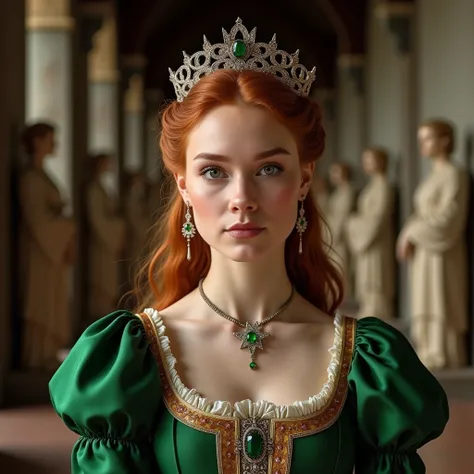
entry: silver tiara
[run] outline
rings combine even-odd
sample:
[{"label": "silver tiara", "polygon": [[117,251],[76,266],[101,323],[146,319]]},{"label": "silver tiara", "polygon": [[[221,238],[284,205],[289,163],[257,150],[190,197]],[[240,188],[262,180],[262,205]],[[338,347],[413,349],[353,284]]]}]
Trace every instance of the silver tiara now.
[{"label": "silver tiara", "polygon": [[[306,97],[309,93],[311,85],[315,78],[316,67],[309,71],[303,65],[299,64],[299,50],[292,54],[278,49],[275,34],[269,43],[255,42],[256,27],[249,33],[239,17],[229,33],[222,29],[224,42],[211,45],[204,35],[203,51],[199,51],[190,56],[183,51],[184,61],[183,65],[175,72],[169,69],[170,79],[174,87],[178,102],[184,99],[192,88],[202,77],[206,76],[219,69],[248,70],[255,70],[275,75],[294,90],[298,94]],[[241,37],[237,37],[240,32]]]}]

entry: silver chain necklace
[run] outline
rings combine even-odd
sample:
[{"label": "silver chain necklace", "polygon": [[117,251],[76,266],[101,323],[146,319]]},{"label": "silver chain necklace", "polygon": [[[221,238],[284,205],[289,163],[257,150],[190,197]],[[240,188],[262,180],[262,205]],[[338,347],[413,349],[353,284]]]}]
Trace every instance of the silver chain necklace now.
[{"label": "silver chain necklace", "polygon": [[227,314],[210,301],[203,289],[203,282],[202,278],[199,282],[199,292],[204,301],[211,309],[224,318],[244,329],[244,331],[232,333],[242,342],[240,349],[248,349],[251,357],[251,361],[249,367],[254,370],[258,367],[255,361],[255,353],[257,348],[264,350],[263,349],[262,340],[272,334],[260,331],[259,328],[263,326],[286,310],[293,298],[294,294],[294,286],[292,286],[290,295],[280,308],[270,316],[264,319],[260,322],[251,323],[247,321],[245,323]]}]

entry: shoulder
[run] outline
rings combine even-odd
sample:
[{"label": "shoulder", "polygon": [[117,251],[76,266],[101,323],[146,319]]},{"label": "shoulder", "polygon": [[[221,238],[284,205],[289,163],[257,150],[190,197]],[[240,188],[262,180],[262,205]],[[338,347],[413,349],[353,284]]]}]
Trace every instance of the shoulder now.
[{"label": "shoulder", "polygon": [[[98,320],[86,329],[50,381],[49,386],[52,404],[57,412],[67,423],[70,428],[81,434],[97,431],[107,431],[108,427],[125,435],[137,427],[141,430],[150,423],[149,418],[157,408],[160,390],[160,381],[156,361],[152,355],[143,325],[139,317],[127,311],[117,311]],[[129,417],[131,421],[127,422],[124,416],[116,416],[120,413]],[[94,433],[99,437],[105,433]]]},{"label": "shoulder", "polygon": [[449,409],[446,394],[437,380],[421,362],[406,337],[399,331],[387,323],[377,318],[369,317],[355,322],[353,354],[348,380],[350,393],[357,414],[359,429],[369,443],[383,444],[382,440],[389,440],[391,444],[400,444],[403,449],[416,449],[423,444],[441,434],[446,426],[449,416]]}]

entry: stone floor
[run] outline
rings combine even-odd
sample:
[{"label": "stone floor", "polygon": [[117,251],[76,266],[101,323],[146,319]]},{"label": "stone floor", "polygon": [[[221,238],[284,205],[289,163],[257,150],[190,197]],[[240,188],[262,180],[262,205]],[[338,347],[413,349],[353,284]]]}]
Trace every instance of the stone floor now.
[{"label": "stone floor", "polygon": [[[69,453],[76,438],[75,434],[66,429],[59,418],[47,407],[0,410],[0,473],[33,474],[70,474],[69,461]],[[443,436],[424,448],[420,452],[425,462],[428,474],[472,474],[474,470],[474,400],[451,400],[451,419]]]}]

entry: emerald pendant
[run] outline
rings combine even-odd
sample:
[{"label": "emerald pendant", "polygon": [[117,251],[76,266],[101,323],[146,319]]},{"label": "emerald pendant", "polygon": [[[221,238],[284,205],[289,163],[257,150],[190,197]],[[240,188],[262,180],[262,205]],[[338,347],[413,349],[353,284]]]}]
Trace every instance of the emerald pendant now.
[{"label": "emerald pendant", "polygon": [[251,343],[249,344],[254,344],[256,343],[258,338],[256,333],[252,332],[251,332],[247,334],[247,342]]},{"label": "emerald pendant", "polygon": [[255,370],[257,368],[257,364],[253,361],[249,364],[249,367],[253,370]]}]

